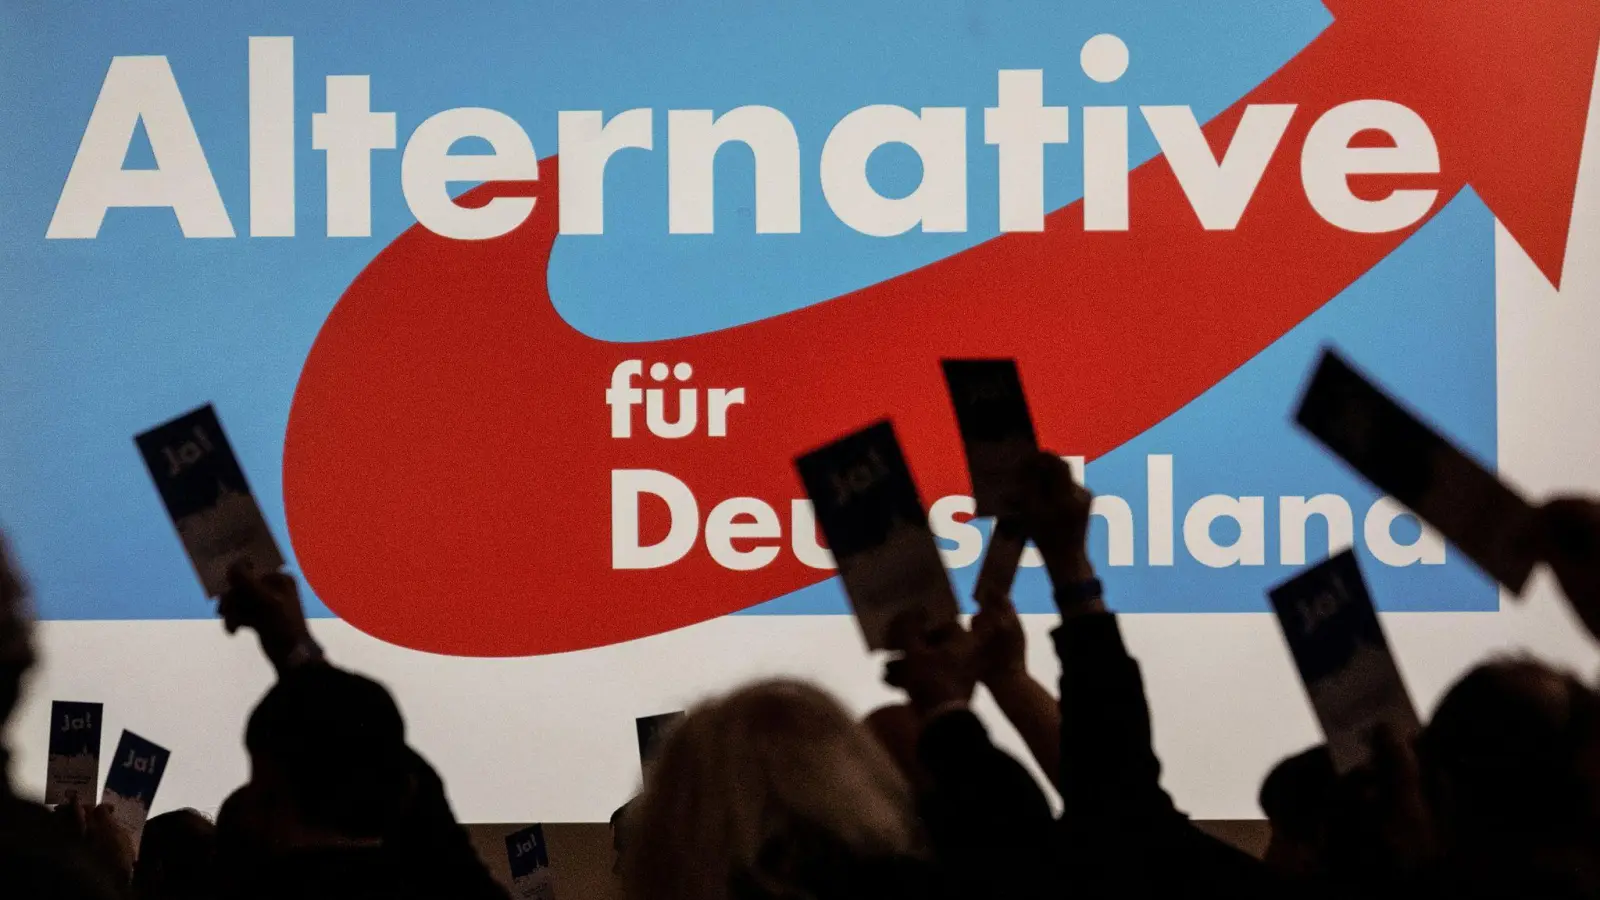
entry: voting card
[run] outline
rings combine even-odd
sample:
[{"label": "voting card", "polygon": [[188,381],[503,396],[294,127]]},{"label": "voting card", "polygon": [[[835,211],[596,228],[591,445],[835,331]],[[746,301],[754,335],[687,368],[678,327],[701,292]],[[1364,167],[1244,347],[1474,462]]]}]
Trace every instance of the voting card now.
[{"label": "voting card", "polygon": [[955,412],[967,459],[977,516],[1015,516],[1021,512],[1023,467],[1037,452],[1037,439],[1015,359],[954,359],[942,361],[942,367]]},{"label": "voting card", "polygon": [[956,621],[959,609],[923,506],[890,422],[883,421],[798,458],[796,465],[816,513],[817,521],[830,546],[857,619],[870,650],[890,649],[890,626],[903,614],[920,610],[929,627]]},{"label": "voting card", "polygon": [[1420,731],[1420,723],[1393,658],[1353,551],[1346,550],[1268,592],[1337,770],[1342,774],[1369,762],[1371,736],[1378,725],[1387,725],[1400,739],[1409,740]]},{"label": "voting card", "polygon": [[1537,558],[1536,511],[1488,470],[1470,458],[1362,376],[1332,350],[1325,351],[1301,402],[1295,420],[1369,481],[1401,503],[1454,544],[1485,571],[1515,593],[1521,591]]},{"label": "voting card", "polygon": [[535,824],[505,837],[507,856],[513,883],[513,895],[522,900],[554,900],[553,877],[548,858],[548,848],[542,825]]},{"label": "voting card", "polygon": [[103,707],[101,703],[54,701],[51,707],[51,720],[45,793],[45,803],[52,806],[68,803],[75,799],[84,807],[93,806],[98,792],[98,779],[101,743]]},{"label": "voting card", "polygon": [[167,767],[170,755],[169,751],[125,729],[122,734],[111,762],[102,802],[112,804],[114,819],[132,839],[133,846],[137,847],[155,795]]},{"label": "voting card", "polygon": [[241,560],[251,561],[257,573],[276,571],[283,566],[283,558],[212,407],[207,405],[137,436],[135,440],[188,555],[209,597],[218,597],[227,590],[227,570]]},{"label": "voting card", "polygon": [[655,757],[661,745],[672,729],[687,716],[682,710],[655,715],[636,718],[636,730],[641,766],[648,765]]}]

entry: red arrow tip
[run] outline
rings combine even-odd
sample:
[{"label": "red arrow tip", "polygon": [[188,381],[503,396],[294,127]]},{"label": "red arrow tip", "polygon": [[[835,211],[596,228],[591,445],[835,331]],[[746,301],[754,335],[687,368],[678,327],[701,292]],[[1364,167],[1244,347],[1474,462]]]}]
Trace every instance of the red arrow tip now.
[{"label": "red arrow tip", "polygon": [[1600,43],[1600,3],[1595,0],[1528,0],[1512,4],[1497,0],[1324,0],[1341,27],[1359,30],[1387,55],[1396,79],[1392,98],[1409,104],[1429,121],[1437,137],[1444,167],[1461,172],[1553,285],[1560,285],[1580,158]]}]

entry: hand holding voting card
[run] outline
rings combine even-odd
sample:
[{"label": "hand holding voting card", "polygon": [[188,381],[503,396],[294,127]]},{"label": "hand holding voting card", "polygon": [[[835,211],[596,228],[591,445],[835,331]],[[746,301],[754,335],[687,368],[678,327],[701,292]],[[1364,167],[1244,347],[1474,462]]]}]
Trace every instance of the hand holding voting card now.
[{"label": "hand holding voting card", "polygon": [[47,776],[45,791],[45,804],[54,806],[78,800],[81,805],[92,806],[98,791],[98,776],[102,728],[102,704],[56,701],[52,705]]},{"label": "hand holding voting card", "polygon": [[536,824],[505,837],[506,850],[514,887],[515,896],[524,900],[554,900],[553,875],[549,865],[548,848],[541,824]]},{"label": "hand holding voting card", "polygon": [[1435,528],[1488,573],[1515,593],[1521,591],[1537,558],[1536,510],[1493,475],[1375,387],[1331,350],[1325,351],[1297,412],[1296,421],[1361,474]]},{"label": "hand holding voting card", "polygon": [[1370,756],[1370,737],[1376,726],[1387,725],[1400,739],[1411,740],[1420,730],[1420,724],[1393,659],[1353,552],[1347,550],[1272,590],[1269,596],[1324,734],[1336,770],[1342,774],[1366,763]]},{"label": "hand holding voting card", "polygon": [[830,546],[869,649],[889,649],[890,625],[904,613],[920,612],[929,627],[957,621],[958,607],[921,501],[890,423],[883,421],[797,459],[796,465],[816,511],[816,518]]},{"label": "hand holding voting card", "polygon": [[687,716],[682,710],[668,713],[636,718],[636,728],[641,766],[645,766],[654,759],[657,751],[671,729]]},{"label": "hand holding voting card", "polygon": [[166,768],[170,755],[169,751],[128,731],[124,731],[117,746],[107,778],[102,802],[112,804],[114,819],[132,839],[133,846],[137,847],[156,792]]},{"label": "hand holding voting card", "polygon": [[237,562],[248,559],[261,574],[282,568],[284,561],[212,407],[207,405],[134,438],[208,597],[218,597],[227,590],[227,571]]}]

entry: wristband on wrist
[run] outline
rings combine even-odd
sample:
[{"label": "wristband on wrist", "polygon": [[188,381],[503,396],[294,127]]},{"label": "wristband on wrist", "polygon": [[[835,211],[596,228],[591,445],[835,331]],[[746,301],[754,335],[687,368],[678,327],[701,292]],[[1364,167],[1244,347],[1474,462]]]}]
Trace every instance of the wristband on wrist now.
[{"label": "wristband on wrist", "polygon": [[1075,607],[1103,599],[1103,584],[1097,577],[1084,580],[1070,582],[1055,586],[1055,597],[1059,607]]}]

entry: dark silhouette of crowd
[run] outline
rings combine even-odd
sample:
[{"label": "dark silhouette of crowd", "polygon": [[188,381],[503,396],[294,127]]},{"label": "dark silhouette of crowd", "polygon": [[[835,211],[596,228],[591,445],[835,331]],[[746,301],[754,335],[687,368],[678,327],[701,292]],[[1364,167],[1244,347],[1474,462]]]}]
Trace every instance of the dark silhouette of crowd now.
[{"label": "dark silhouette of crowd", "polygon": [[[1448,898],[1600,898],[1600,697],[1579,678],[1527,658],[1490,659],[1451,687],[1415,741],[1381,728],[1368,735],[1371,762],[1340,775],[1323,746],[1287,758],[1265,776],[1259,800],[1271,824],[1271,843],[1260,859],[1212,836],[1187,817],[1164,791],[1139,664],[1129,652],[1085,549],[1091,499],[1060,459],[1042,452],[1026,466],[1022,526],[1043,557],[1061,618],[1052,635],[1062,674],[1054,694],[1027,674],[1022,624],[1005,596],[983,596],[970,624],[932,625],[912,614],[897,621],[885,678],[906,700],[859,720],[821,689],[798,681],[756,682],[700,704],[667,736],[648,766],[643,791],[612,820],[626,897],[638,900],[938,900],[945,898]],[[219,607],[227,631],[252,631],[278,677],[244,724],[250,779],[223,802],[214,824],[190,809],[149,820],[136,853],[106,808],[69,803],[52,810],[0,792],[0,898],[486,898],[506,896],[453,816],[438,774],[407,743],[405,721],[384,686],[326,660],[307,628],[293,577],[239,566]],[[1600,634],[1600,504],[1562,499],[1539,509],[1539,547],[1580,621]],[[0,721],[14,709],[34,658],[22,574],[0,562]],[[992,694],[1062,798],[1059,816],[1025,766],[997,747],[968,704],[980,683]]]}]

